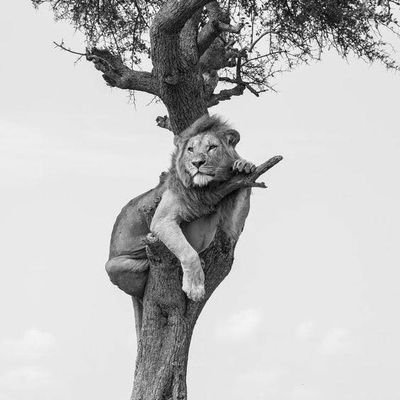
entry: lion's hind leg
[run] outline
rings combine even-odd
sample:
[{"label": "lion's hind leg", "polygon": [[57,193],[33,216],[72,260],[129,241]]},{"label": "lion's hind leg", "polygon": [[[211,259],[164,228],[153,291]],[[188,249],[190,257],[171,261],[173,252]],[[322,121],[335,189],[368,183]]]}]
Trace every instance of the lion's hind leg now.
[{"label": "lion's hind leg", "polygon": [[249,212],[250,206],[250,199],[251,189],[246,188],[244,189],[240,189],[232,194],[221,203],[220,210],[220,225],[222,230],[235,242],[237,241],[243,230],[245,222]]},{"label": "lion's hind leg", "polygon": [[112,283],[117,286],[126,293],[132,296],[139,297],[139,298],[143,297],[145,287],[148,275],[149,263],[148,259],[135,259],[128,255],[123,255],[121,256],[113,257],[107,262],[105,267]]}]

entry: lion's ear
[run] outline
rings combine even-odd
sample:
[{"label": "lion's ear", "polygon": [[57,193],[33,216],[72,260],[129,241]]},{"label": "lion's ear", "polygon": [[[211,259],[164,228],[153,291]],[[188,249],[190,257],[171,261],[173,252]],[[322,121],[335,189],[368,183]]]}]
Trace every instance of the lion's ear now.
[{"label": "lion's ear", "polygon": [[223,134],[229,144],[235,147],[240,140],[240,136],[239,132],[233,129],[229,129],[225,131],[224,130]]},{"label": "lion's ear", "polygon": [[173,143],[174,141],[175,146],[179,147],[183,144],[187,142],[187,141],[190,137],[194,136],[191,127],[190,127],[177,134],[176,135],[175,133]]}]

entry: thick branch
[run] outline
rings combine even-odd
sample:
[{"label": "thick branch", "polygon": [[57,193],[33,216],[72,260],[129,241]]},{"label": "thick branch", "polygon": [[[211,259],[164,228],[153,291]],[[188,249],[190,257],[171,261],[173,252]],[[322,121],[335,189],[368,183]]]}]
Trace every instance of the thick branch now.
[{"label": "thick branch", "polygon": [[218,21],[221,21],[225,23],[229,24],[230,20],[230,17],[228,13],[224,13],[217,1],[213,1],[206,5],[206,8],[208,16],[208,20],[207,24],[203,27],[199,33],[198,41],[199,55],[202,55],[220,33],[218,30]]},{"label": "thick branch", "polygon": [[[257,97],[259,97],[259,94],[268,90],[268,89],[261,90],[257,90],[252,87],[250,83],[242,80],[239,80],[226,77],[221,77],[220,76],[219,81],[232,83],[244,85],[249,91]],[[270,90],[273,90],[271,87]]]},{"label": "thick branch", "polygon": [[103,72],[103,77],[108,85],[122,89],[136,90],[146,92],[151,94],[158,95],[157,82],[151,73],[143,71],[136,71],[129,68],[124,64],[120,56],[117,56],[105,49],[91,48],[93,49],[87,51],[86,56],[87,60],[94,63],[95,68]]},{"label": "thick branch", "polygon": [[168,116],[166,115],[164,116],[157,116],[156,121],[157,127],[158,125],[161,129],[162,128],[172,131],[172,129],[170,121]]},{"label": "thick branch", "polygon": [[[257,97],[259,97],[259,93],[266,91],[268,89],[263,89],[257,90],[251,85],[254,83],[243,80],[242,75],[243,70],[242,66],[247,63],[247,51],[246,49],[238,51],[237,55],[236,66],[236,78],[224,77],[220,77],[218,81],[222,81],[237,84],[233,89],[234,92],[233,95],[242,95],[243,91],[240,93],[237,88],[246,88],[253,94]],[[224,96],[224,92],[222,98],[218,99],[218,97],[214,99],[212,97],[210,100],[210,106],[217,104],[221,100],[229,100],[231,97]],[[242,63],[242,61],[244,58],[246,62]],[[257,86],[257,82],[253,82],[256,84]]]},{"label": "thick branch", "polygon": [[230,25],[230,21],[229,14],[223,12],[217,1],[213,1],[206,6],[209,18],[208,23],[203,27],[199,33],[198,42],[199,55],[201,56],[210,46],[217,37],[223,32],[228,32],[232,33],[239,34],[243,27],[244,27],[244,23],[242,22],[236,25]]},{"label": "thick branch", "polygon": [[239,84],[234,87],[230,89],[224,89],[220,91],[221,92],[212,95],[209,100],[207,104],[207,107],[212,107],[219,104],[220,101],[223,101],[230,100],[232,96],[240,96],[244,93],[245,85],[243,84]]},{"label": "thick branch", "polygon": [[182,29],[187,21],[200,9],[212,0],[180,0],[182,1],[169,0],[165,5],[159,12],[155,18],[153,23],[157,28],[166,33],[172,34],[173,33],[179,33]]},{"label": "thick branch", "polygon": [[212,94],[209,99],[208,103],[208,107],[216,106],[221,101],[230,100],[232,96],[238,96],[242,95],[246,87],[254,94],[255,90],[251,86],[244,82],[241,77],[241,73],[242,57],[246,56],[246,53],[240,51],[237,53],[236,66],[236,79],[232,82],[237,84],[236,86],[230,89],[225,89],[216,94]]},{"label": "thick branch", "polygon": [[255,182],[259,177],[270,169],[282,160],[284,158],[281,156],[275,156],[270,159],[264,163],[258,166],[253,173],[247,175],[243,174],[239,174],[230,178],[227,182],[223,184],[218,188],[217,192],[221,199],[237,189],[249,187],[255,187],[266,188],[266,185],[262,182]]}]

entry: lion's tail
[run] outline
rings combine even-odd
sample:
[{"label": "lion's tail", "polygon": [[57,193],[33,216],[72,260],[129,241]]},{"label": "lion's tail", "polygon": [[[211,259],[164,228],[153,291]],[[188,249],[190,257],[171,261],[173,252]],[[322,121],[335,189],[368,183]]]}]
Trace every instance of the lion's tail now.
[{"label": "lion's tail", "polygon": [[138,298],[139,297],[132,296],[132,301],[134,310],[136,331],[137,340],[138,344],[140,339],[141,333],[142,322],[143,310],[143,304],[142,299]]}]

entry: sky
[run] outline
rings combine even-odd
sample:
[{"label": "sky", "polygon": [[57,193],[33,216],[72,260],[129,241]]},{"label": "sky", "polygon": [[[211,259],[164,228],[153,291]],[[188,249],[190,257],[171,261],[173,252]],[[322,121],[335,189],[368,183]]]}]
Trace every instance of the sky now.
[{"label": "sky", "polygon": [[[241,399],[270,400],[399,400],[400,347],[399,294],[400,160],[399,111],[400,75],[353,59],[345,61],[330,53],[322,61],[285,75],[277,82],[278,93],[268,93],[258,99],[248,94],[211,110],[227,118],[241,134],[238,153],[257,164],[277,154],[285,158],[265,176],[268,190],[254,189],[250,214],[238,245],[232,272],[213,295],[198,321],[191,347],[188,378],[190,400]],[[136,351],[134,321],[130,299],[110,283],[104,270],[112,226],[120,209],[132,198],[157,184],[159,173],[167,168],[173,148],[171,134],[155,125],[155,116],[166,114],[161,104],[150,104],[151,97],[138,95],[135,107],[124,92],[108,88],[92,65],[84,61],[74,65],[75,57],[55,49],[51,41],[62,39],[75,50],[83,50],[82,38],[66,24],[56,23],[46,9],[36,12],[27,0],[8,2],[0,16],[0,74],[3,78],[0,93],[0,238],[3,248],[0,287],[0,400],[41,400],[128,399],[131,391]]]}]

